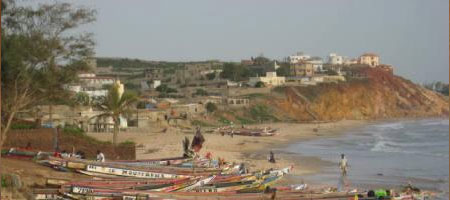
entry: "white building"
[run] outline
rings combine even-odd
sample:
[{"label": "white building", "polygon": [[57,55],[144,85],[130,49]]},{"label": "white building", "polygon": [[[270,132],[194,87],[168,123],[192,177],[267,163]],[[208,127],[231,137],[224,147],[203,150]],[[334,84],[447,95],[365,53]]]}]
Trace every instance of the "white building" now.
[{"label": "white building", "polygon": [[355,59],[345,58],[344,59],[343,64],[346,65],[351,65],[359,63],[357,62],[359,61]]},{"label": "white building", "polygon": [[200,72],[201,75],[205,75],[213,73],[219,74],[224,70],[220,69],[211,69],[209,70],[205,70]]},{"label": "white building", "polygon": [[278,62],[274,61],[274,66],[272,67],[276,70],[281,67],[276,63]]},{"label": "white building", "polygon": [[380,64],[379,60],[380,62],[379,56],[373,53],[365,53],[359,57],[359,62],[360,64],[364,64],[368,65],[372,67],[378,66]]},{"label": "white building", "polygon": [[73,86],[68,86],[66,87],[67,89],[76,93],[78,93],[82,92],[87,94],[90,98],[94,98],[104,96],[106,96],[108,92],[108,90],[104,89],[97,89],[88,87],[84,87],[80,85],[71,85]]},{"label": "white building", "polygon": [[314,71],[316,72],[323,71],[323,62],[322,58],[318,57],[313,57],[311,58],[306,60],[307,63],[311,63],[313,66]]},{"label": "white building", "polygon": [[278,77],[276,73],[277,72],[266,72],[266,76],[264,77],[250,77],[249,81],[249,85],[254,86],[259,82],[263,82],[266,86],[277,86],[285,84],[285,77]]},{"label": "white building", "polygon": [[343,57],[338,55],[335,53],[330,53],[328,59],[328,63],[334,65],[342,65],[343,63]]},{"label": "white building", "polygon": [[119,86],[119,94],[122,94],[124,90],[124,85],[119,81],[121,80],[115,80],[114,78],[106,77],[96,77],[96,75],[91,73],[86,73],[82,74],[79,74],[78,76],[80,80],[80,84],[78,85],[74,85],[66,86],[67,89],[76,93],[83,92],[87,94],[90,98],[94,98],[98,97],[105,96],[108,94],[108,90],[103,87],[107,85],[118,84]]},{"label": "white building", "polygon": [[151,85],[152,88],[155,89],[161,85],[161,80],[153,80],[152,84]]},{"label": "white building", "polygon": [[78,77],[81,83],[84,87],[90,87],[101,88],[105,85],[112,85],[114,82],[115,78],[111,77],[102,77],[104,76],[97,77],[96,74],[90,73],[84,73],[82,74],[78,74]]},{"label": "white building", "polygon": [[297,54],[289,56],[288,58],[290,63],[298,63],[302,61],[304,61],[311,58],[311,56],[303,53],[304,52],[298,52]]}]

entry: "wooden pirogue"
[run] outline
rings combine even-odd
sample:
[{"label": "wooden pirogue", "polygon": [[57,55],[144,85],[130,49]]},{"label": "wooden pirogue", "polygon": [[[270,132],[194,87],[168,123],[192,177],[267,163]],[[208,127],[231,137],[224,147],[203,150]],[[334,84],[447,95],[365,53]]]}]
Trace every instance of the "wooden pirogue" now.
[{"label": "wooden pirogue", "polygon": [[208,168],[204,167],[200,168],[190,168],[167,166],[157,166],[143,167],[129,166],[125,164],[109,163],[104,163],[84,160],[78,159],[63,159],[50,157],[46,160],[39,161],[40,163],[69,169],[78,170],[78,171],[89,175],[90,172],[93,175],[108,175],[122,177],[149,178],[180,178],[187,177],[206,176],[213,175],[221,173],[224,169],[216,168]]}]

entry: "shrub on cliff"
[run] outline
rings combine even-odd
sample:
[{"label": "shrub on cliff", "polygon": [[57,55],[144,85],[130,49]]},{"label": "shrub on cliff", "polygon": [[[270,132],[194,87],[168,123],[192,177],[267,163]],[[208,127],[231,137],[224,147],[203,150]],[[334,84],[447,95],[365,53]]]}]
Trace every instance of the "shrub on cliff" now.
[{"label": "shrub on cliff", "polygon": [[209,112],[207,113],[211,113],[217,110],[217,106],[213,103],[209,102],[206,104],[206,110]]}]

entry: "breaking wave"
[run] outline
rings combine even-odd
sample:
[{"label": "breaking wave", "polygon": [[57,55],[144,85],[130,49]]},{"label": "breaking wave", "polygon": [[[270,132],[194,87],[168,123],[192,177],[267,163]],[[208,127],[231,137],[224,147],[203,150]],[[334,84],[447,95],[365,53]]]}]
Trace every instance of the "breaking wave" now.
[{"label": "breaking wave", "polygon": [[434,120],[426,121],[422,122],[422,125],[427,126],[443,125],[447,125],[448,127],[449,123],[449,120],[447,119],[442,119],[438,120]]},{"label": "breaking wave", "polygon": [[382,124],[376,125],[371,125],[375,128],[380,129],[392,129],[396,130],[404,128],[404,124],[401,122],[397,122],[395,123]]}]

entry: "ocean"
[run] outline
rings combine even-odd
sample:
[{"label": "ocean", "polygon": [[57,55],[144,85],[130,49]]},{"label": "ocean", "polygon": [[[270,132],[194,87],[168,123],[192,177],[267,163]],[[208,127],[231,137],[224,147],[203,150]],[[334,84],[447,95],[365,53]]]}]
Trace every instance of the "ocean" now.
[{"label": "ocean", "polygon": [[345,154],[348,160],[349,166],[348,180],[353,187],[368,189],[396,187],[410,183],[420,188],[438,191],[440,199],[449,199],[449,120],[440,118],[434,119],[374,121],[365,126],[346,131],[345,135],[301,142],[290,145],[282,151],[299,154],[305,156],[316,156],[324,160],[336,163],[327,167],[320,173],[298,177],[307,183],[323,183],[331,185],[337,185],[339,177],[338,163],[340,159],[340,154]]}]

